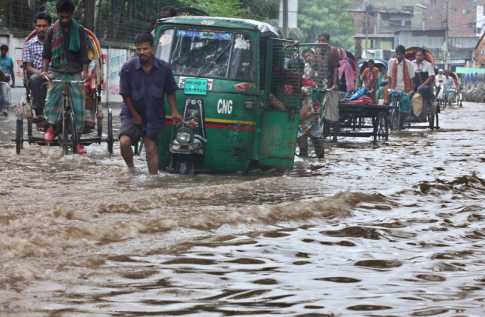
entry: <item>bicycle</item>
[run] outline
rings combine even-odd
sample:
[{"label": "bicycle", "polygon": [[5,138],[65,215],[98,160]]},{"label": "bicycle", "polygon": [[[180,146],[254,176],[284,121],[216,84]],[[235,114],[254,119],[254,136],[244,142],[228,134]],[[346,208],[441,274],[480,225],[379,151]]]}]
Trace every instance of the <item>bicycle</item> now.
[{"label": "bicycle", "polygon": [[71,144],[73,153],[76,154],[79,141],[79,132],[76,127],[75,120],[75,116],[76,114],[73,105],[72,97],[70,91],[70,85],[83,85],[85,81],[79,80],[66,80],[52,79],[51,82],[54,83],[58,83],[63,85],[63,95],[62,97],[63,109],[61,113],[61,132],[60,136],[59,143],[63,148],[64,154],[68,154],[69,143]]},{"label": "bicycle", "polygon": [[399,90],[394,90],[390,89],[389,92],[391,99],[391,104],[389,118],[390,116],[390,126],[391,130],[401,130],[402,128],[402,121],[400,107],[401,98],[404,94],[405,93]]},{"label": "bicycle", "polygon": [[[97,91],[95,95],[90,96],[86,95],[84,108],[89,97],[91,101],[96,103],[96,107],[95,111],[92,115],[96,116],[96,124],[94,127],[85,129],[81,132],[73,128],[75,120],[75,114],[69,90],[70,85],[78,84],[82,84],[82,81],[56,80],[55,79],[50,82],[58,83],[62,83],[64,87],[62,98],[63,107],[61,120],[56,125],[56,130],[60,132],[59,137],[47,144],[43,136],[38,136],[34,135],[32,126],[34,117],[32,108],[30,104],[31,100],[29,88],[26,92],[26,101],[17,105],[16,135],[14,140],[16,144],[16,153],[19,155],[23,147],[23,142],[26,141],[30,144],[62,146],[65,154],[69,152],[71,146],[74,154],[78,144],[89,145],[95,143],[101,144],[103,142],[107,142],[108,152],[111,156],[113,152],[114,137],[113,130],[113,116],[112,109],[108,106],[107,113],[107,125],[106,134],[103,134],[103,117],[101,104],[100,91]],[[24,120],[27,120],[27,139],[24,135]],[[42,131],[46,131],[38,126],[37,130]],[[81,134],[87,134],[85,138],[81,138]],[[92,135],[94,130],[97,135]]]}]

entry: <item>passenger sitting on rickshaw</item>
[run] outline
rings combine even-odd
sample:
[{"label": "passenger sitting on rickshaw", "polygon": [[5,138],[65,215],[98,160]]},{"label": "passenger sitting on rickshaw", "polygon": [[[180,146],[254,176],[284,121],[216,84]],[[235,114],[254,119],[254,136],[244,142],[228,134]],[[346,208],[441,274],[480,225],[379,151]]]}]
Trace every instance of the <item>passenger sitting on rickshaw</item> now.
[{"label": "passenger sitting on rickshaw", "polygon": [[339,91],[346,92],[352,92],[355,88],[355,82],[356,76],[354,68],[351,64],[346,52],[344,48],[339,48],[338,51],[339,64],[338,67],[338,77]]},{"label": "passenger sitting on rickshaw", "polygon": [[[88,66],[89,62],[88,55],[88,40],[87,35],[82,26],[75,21],[72,17],[75,10],[72,0],[58,0],[56,4],[56,8],[59,18],[48,31],[46,40],[44,44],[44,49],[43,56],[44,62],[42,75],[47,78],[51,78],[70,81],[81,81],[81,79],[87,77]],[[43,138],[49,143],[52,142],[55,136],[55,132],[54,127],[59,120],[60,116],[63,111],[63,105],[61,101],[64,89],[64,84],[52,82],[49,88],[45,110],[45,115],[49,126]],[[74,127],[79,132],[83,131],[84,123],[84,86],[77,84],[70,84],[69,87],[75,118]],[[84,147],[78,143],[77,153],[81,154],[85,153]]]},{"label": "passenger sitting on rickshaw", "polygon": [[309,48],[303,52],[304,66],[304,72],[302,78],[303,105],[300,110],[300,127],[298,135],[298,142],[300,150],[300,156],[308,156],[308,138],[309,136],[314,143],[314,138],[318,138],[321,134],[319,121],[320,109],[321,105],[320,102],[312,90],[318,86],[318,73],[315,69],[316,67],[315,63],[317,63],[315,51]]},{"label": "passenger sitting on rickshaw", "polygon": [[306,123],[307,119],[313,116],[315,112],[313,106],[311,88],[316,87],[316,81],[315,81],[317,74],[313,66],[315,62],[315,53],[312,49],[308,49],[303,52],[304,66],[304,72],[302,80],[302,88],[304,97],[303,101],[303,105],[300,112],[300,117],[302,128]]},{"label": "passenger sitting on rickshaw", "polygon": [[312,49],[308,49],[303,52],[304,66],[303,82],[303,86],[311,86],[315,85],[315,81],[314,83],[313,80],[316,76],[317,75],[313,65],[315,62],[315,53]]},{"label": "passenger sitting on rickshaw", "polygon": [[34,20],[35,33],[36,35],[26,43],[23,50],[22,59],[28,78],[28,86],[32,95],[32,106],[36,119],[42,119],[47,91],[47,80],[42,75],[44,42],[46,38],[47,31],[51,23],[51,17],[47,14],[42,12],[37,14]]},{"label": "passenger sitting on rickshaw", "polygon": [[445,74],[446,78],[444,87],[446,94],[445,92],[446,97],[445,98],[447,101],[456,96],[459,86],[458,82],[454,77],[450,71],[446,71]]},{"label": "passenger sitting on rickshaw", "polygon": [[419,93],[423,97],[425,105],[430,106],[433,96],[433,85],[435,77],[435,74],[433,65],[425,59],[426,50],[419,48],[416,52],[415,59],[413,62],[415,75],[414,76],[414,81],[415,91]]},{"label": "passenger sitting on rickshaw", "polygon": [[448,99],[448,93],[450,89],[456,89],[456,84],[453,78],[449,75],[448,71],[444,71],[440,68],[438,76],[436,76],[436,84],[437,92],[436,94],[438,99],[441,100],[447,101]]},{"label": "passenger sitting on rickshaw", "polygon": [[414,76],[414,70],[413,63],[405,58],[405,46],[399,45],[395,51],[395,57],[390,59],[388,65],[389,65],[388,70],[387,76],[389,81],[389,88],[395,92],[400,94],[400,112],[410,113],[410,95],[414,89],[412,79]]},{"label": "passenger sitting on rickshaw", "polygon": [[375,61],[371,59],[367,61],[367,66],[362,73],[362,79],[363,87],[368,89],[370,95],[374,102],[376,101],[376,92],[378,88],[378,81],[380,72],[378,67],[375,66]]}]

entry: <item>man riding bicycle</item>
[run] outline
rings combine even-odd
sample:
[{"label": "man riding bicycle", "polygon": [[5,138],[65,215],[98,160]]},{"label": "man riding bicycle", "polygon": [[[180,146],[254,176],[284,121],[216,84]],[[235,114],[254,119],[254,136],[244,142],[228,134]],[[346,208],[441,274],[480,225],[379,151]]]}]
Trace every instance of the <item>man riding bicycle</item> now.
[{"label": "man riding bicycle", "polygon": [[410,112],[410,99],[409,94],[413,92],[414,88],[412,80],[414,76],[414,68],[412,62],[411,62],[405,58],[405,46],[399,45],[396,49],[394,58],[390,59],[389,64],[387,76],[389,80],[389,87],[391,90],[403,92],[405,93],[400,96],[400,112]]},{"label": "man riding bicycle", "polygon": [[[88,40],[87,35],[82,26],[75,21],[72,17],[75,10],[72,0],[58,0],[56,4],[56,8],[59,18],[48,31],[46,40],[44,46],[43,59],[44,63],[42,77],[64,81],[79,82],[82,78],[86,78],[89,64],[88,53]],[[53,141],[55,134],[54,128],[64,110],[62,100],[65,85],[61,82],[52,82],[48,92],[47,101],[45,108],[45,115],[49,126],[43,138],[49,143]],[[84,124],[84,86],[73,83],[69,85],[69,95],[72,101],[73,110],[75,114],[74,127],[80,134],[83,130]],[[86,149],[79,143],[75,151],[79,154],[84,154]]]}]

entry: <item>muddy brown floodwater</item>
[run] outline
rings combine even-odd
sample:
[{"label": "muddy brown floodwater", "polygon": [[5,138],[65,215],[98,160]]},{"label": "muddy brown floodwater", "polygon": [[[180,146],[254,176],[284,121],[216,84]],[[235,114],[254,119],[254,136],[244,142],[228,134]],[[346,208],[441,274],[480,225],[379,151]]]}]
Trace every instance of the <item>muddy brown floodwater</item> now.
[{"label": "muddy brown floodwater", "polygon": [[14,118],[0,123],[0,316],[233,316],[240,315],[265,316],[485,316],[485,104],[467,104],[461,109],[447,109],[441,116],[441,131],[408,131],[393,135],[388,142],[375,148],[366,140],[345,140],[330,149],[324,161],[298,159],[294,170],[284,175],[199,175],[192,178],[164,174],[148,178],[142,158],[136,159],[140,170],[133,176],[126,173],[120,156],[108,157],[104,145],[91,145],[87,157],[63,156],[58,149],[28,145],[18,157],[11,141]]}]

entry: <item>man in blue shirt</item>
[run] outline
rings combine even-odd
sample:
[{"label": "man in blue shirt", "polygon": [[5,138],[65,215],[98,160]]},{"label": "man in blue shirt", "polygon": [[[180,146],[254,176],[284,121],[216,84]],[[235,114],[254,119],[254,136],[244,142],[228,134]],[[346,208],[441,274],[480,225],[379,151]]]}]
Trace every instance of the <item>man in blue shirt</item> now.
[{"label": "man in blue shirt", "polygon": [[0,48],[0,69],[6,77],[6,82],[10,82],[10,80],[12,89],[15,85],[14,63],[13,59],[9,56],[7,55],[9,49],[7,45],[2,45]]},{"label": "man in blue shirt", "polygon": [[169,65],[155,57],[155,53],[153,36],[149,33],[138,34],[135,40],[137,56],[133,58],[124,64],[120,73],[120,93],[123,98],[124,104],[121,113],[120,144],[121,153],[130,171],[134,168],[132,145],[142,137],[144,142],[149,173],[158,174],[159,164],[157,145],[158,138],[164,123],[163,103],[165,94],[170,107],[172,119],[178,121],[182,118],[177,110],[175,93],[178,88]]},{"label": "man in blue shirt", "polygon": [[1,75],[0,81],[2,81],[0,88],[0,111],[4,116],[8,116],[5,108],[7,104],[8,86],[11,80],[11,87],[14,88],[15,84],[14,63],[12,58],[7,55],[9,49],[7,45],[0,45],[0,67]]}]

